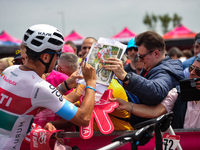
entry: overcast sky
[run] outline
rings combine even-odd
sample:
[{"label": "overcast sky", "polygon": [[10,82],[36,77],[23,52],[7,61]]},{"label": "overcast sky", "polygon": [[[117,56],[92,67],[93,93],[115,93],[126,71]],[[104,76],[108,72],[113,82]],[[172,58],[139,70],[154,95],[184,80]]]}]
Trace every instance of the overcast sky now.
[{"label": "overcast sky", "polygon": [[[0,0],[0,31],[5,30],[11,35],[19,39],[22,39],[24,32],[31,26],[37,24],[43,23],[52,25],[58,28],[62,32],[64,36],[68,35],[72,30],[76,30],[80,34],[86,37],[91,36],[96,38],[103,37],[108,38],[118,33],[126,26],[132,31],[137,34],[146,31],[147,27],[143,23],[143,19],[147,11],[150,14],[154,13],[156,15],[163,15],[167,13],[172,17],[174,13],[176,13],[183,18],[182,22],[186,27],[195,32],[200,32],[200,0],[131,0],[33,0]],[[159,22],[157,25],[157,31],[161,36],[162,34]]]}]

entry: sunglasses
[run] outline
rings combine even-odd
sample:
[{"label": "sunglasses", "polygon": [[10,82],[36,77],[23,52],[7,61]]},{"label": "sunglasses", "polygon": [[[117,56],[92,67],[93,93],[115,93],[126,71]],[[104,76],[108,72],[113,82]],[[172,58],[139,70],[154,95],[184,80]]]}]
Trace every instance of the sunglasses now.
[{"label": "sunglasses", "polygon": [[20,65],[24,63],[21,61],[13,61],[15,60],[12,61],[13,65]]},{"label": "sunglasses", "polygon": [[151,51],[143,55],[139,55],[139,53],[137,53],[138,57],[143,61],[145,56],[152,53],[154,51]]},{"label": "sunglasses", "polygon": [[57,54],[57,56],[59,59],[62,53],[62,51],[58,51],[60,52],[46,52],[44,53],[53,54]]},{"label": "sunglasses", "polygon": [[195,68],[195,71],[196,75],[200,76],[200,69],[195,67],[191,65],[190,67],[189,65],[189,72],[193,71]]},{"label": "sunglasses", "polygon": [[128,48],[127,51],[130,51],[135,50],[133,51],[138,52],[138,48],[136,47],[130,47],[132,48]]}]

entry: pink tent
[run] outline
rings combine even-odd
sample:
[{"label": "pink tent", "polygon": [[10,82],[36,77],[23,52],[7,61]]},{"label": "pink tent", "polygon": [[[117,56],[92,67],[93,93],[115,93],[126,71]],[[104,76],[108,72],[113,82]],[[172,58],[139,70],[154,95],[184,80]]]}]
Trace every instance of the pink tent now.
[{"label": "pink tent", "polygon": [[0,35],[0,45],[9,45],[7,46],[12,45],[20,45],[22,41],[14,37],[13,37],[6,32],[7,31],[2,31]]},{"label": "pink tent", "polygon": [[122,31],[115,35],[110,38],[113,39],[114,39],[120,42],[128,42],[128,41],[136,36],[136,34],[128,29],[126,26]]},{"label": "pink tent", "polygon": [[73,42],[77,45],[81,45],[83,40],[85,37],[79,34],[75,31],[73,30],[70,34],[64,37],[64,40],[65,42],[69,40]]},{"label": "pink tent", "polygon": [[192,49],[193,47],[194,42],[194,38],[196,35],[196,33],[185,27],[185,26],[181,24],[177,26],[174,29],[167,33],[162,36],[165,41],[166,46],[166,50],[169,50],[170,48],[175,46],[182,50],[187,49]]},{"label": "pink tent", "polygon": [[179,39],[188,38],[186,39],[190,38],[194,39],[194,38],[196,34],[197,33],[193,32],[184,26],[185,25],[179,24],[181,25],[176,26],[174,29],[167,33],[163,35],[163,38],[166,40],[171,39],[169,40],[174,39]]}]

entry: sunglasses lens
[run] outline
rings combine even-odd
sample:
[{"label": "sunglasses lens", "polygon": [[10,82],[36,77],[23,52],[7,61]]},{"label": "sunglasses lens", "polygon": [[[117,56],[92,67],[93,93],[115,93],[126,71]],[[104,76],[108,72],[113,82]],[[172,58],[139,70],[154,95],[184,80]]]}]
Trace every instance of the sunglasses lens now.
[{"label": "sunglasses lens", "polygon": [[195,72],[199,77],[200,75],[200,69],[196,68],[195,71]]},{"label": "sunglasses lens", "polygon": [[200,69],[198,68],[193,67],[195,66],[189,66],[189,72],[193,71],[195,68],[195,71],[196,75],[200,76]]},{"label": "sunglasses lens", "polygon": [[138,52],[138,48],[136,47],[134,47],[134,51],[137,52]]},{"label": "sunglasses lens", "polygon": [[189,66],[189,72],[190,72],[195,68],[193,66]]}]

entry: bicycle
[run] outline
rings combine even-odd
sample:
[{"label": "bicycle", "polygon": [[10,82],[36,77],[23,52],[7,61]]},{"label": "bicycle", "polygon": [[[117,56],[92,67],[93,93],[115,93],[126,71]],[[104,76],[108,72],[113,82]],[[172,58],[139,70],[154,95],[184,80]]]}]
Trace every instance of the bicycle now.
[{"label": "bicycle", "polygon": [[[169,112],[159,117],[145,121],[134,126],[138,130],[134,130],[133,133],[128,134],[114,138],[111,142],[114,142],[110,144],[99,149],[97,150],[101,150],[114,149],[120,147],[130,142],[131,144],[131,149],[133,150],[137,150],[139,146],[147,144],[153,136],[152,132],[155,131],[155,140],[156,150],[162,150],[162,144],[163,144],[162,140],[161,131],[164,132],[168,129],[170,130],[174,130],[171,128],[171,124],[173,117],[173,112]],[[181,150],[182,149],[179,144],[178,146],[177,149]]]}]

